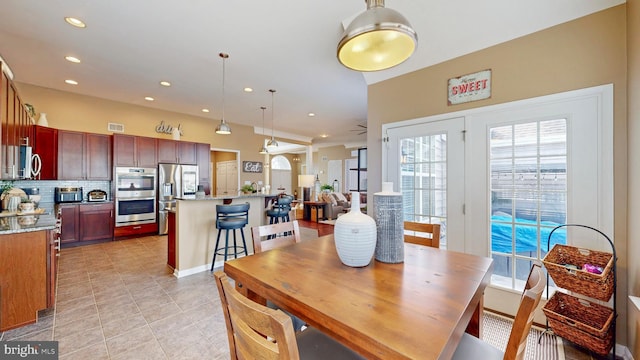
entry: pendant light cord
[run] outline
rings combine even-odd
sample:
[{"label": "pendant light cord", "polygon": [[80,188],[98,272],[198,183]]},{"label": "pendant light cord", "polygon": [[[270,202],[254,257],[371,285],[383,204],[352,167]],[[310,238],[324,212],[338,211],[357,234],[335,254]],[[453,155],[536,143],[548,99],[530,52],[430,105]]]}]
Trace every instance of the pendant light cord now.
[{"label": "pendant light cord", "polygon": [[272,98],[272,134],[271,139],[273,143],[274,137],[274,114],[275,110],[274,105],[274,95],[276,91],[275,89],[270,89],[269,91],[271,92]]},{"label": "pendant light cord", "polygon": [[226,58],[228,58],[227,54],[220,53],[221,58],[222,56],[223,61],[223,65],[222,84],[222,119],[224,123],[225,115],[225,75],[226,73],[225,68]]}]

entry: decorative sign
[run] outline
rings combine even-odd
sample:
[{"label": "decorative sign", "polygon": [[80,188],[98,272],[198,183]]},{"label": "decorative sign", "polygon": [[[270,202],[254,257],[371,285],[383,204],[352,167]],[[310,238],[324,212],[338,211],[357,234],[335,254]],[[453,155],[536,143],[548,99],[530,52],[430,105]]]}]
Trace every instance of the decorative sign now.
[{"label": "decorative sign", "polygon": [[242,168],[243,168],[243,172],[254,173],[262,173],[263,171],[263,166],[262,162],[252,161],[243,161]]},{"label": "decorative sign", "polygon": [[[166,124],[162,120],[161,123],[154,128],[157,133],[172,134],[174,128],[172,125]],[[178,124],[177,128],[180,133],[181,137],[183,135],[182,128],[181,124]]]},{"label": "decorative sign", "polygon": [[491,97],[491,70],[487,69],[476,73],[464,75],[456,78],[449,79],[448,84],[448,105],[459,104],[479,100],[486,99]]}]

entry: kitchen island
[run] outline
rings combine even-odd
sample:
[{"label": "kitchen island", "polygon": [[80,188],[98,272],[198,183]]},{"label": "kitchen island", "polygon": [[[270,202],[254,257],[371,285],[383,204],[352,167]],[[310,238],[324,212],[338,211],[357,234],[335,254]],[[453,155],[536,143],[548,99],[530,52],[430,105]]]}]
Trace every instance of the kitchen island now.
[{"label": "kitchen island", "polygon": [[[170,217],[169,221],[175,223],[169,224],[168,245],[168,264],[174,268],[174,274],[177,278],[204,271],[209,271],[217,238],[217,230],[215,225],[216,211],[216,205],[229,203],[234,204],[249,202],[250,206],[249,213],[249,223],[244,229],[248,253],[252,255],[253,251],[251,232],[251,227],[266,224],[265,210],[270,199],[274,198],[278,194],[263,194],[257,193],[246,195],[215,197],[208,196],[200,199],[193,197],[177,199],[175,211]],[[237,237],[239,243],[241,243],[241,236],[238,232]],[[222,261],[218,262],[217,266],[222,266]],[[230,239],[234,235],[230,234]]]},{"label": "kitchen island", "polygon": [[1,213],[0,218],[0,332],[37,321],[38,311],[55,306],[55,280],[57,259],[56,234],[56,218],[51,215],[22,215]]}]

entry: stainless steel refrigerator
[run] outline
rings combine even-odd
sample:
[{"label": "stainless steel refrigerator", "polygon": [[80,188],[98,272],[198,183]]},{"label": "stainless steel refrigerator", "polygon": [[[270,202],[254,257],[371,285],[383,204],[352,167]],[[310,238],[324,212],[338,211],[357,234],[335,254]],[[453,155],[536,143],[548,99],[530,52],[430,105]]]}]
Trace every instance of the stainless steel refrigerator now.
[{"label": "stainless steel refrigerator", "polygon": [[175,210],[176,202],[176,198],[186,198],[195,197],[198,185],[198,167],[194,165],[170,164],[158,164],[158,213],[159,235],[167,234],[168,230],[168,225],[167,220],[169,211]]}]

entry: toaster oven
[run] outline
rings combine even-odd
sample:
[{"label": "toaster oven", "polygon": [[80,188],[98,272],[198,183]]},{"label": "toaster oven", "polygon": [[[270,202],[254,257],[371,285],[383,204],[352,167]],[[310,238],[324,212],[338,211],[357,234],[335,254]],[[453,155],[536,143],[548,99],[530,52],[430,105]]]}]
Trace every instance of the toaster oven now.
[{"label": "toaster oven", "polygon": [[57,203],[80,202],[82,202],[83,198],[83,194],[82,187],[56,187],[54,190],[54,202]]},{"label": "toaster oven", "polygon": [[106,191],[98,189],[93,189],[95,190],[89,191],[87,197],[87,201],[92,202],[100,202],[107,201],[107,195]]}]

